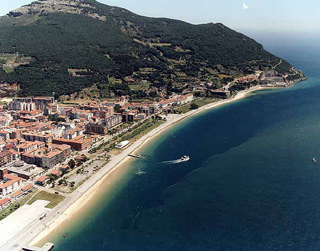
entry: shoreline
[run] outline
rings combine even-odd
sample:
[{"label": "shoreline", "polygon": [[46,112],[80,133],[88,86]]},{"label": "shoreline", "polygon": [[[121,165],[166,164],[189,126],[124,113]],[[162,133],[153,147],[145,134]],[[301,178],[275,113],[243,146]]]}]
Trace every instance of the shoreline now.
[{"label": "shoreline", "polygon": [[[246,97],[253,92],[265,89],[278,89],[280,88],[267,87],[263,87],[259,85],[239,92],[234,97],[205,105],[196,110],[193,110],[169,120],[140,138],[123,151],[118,155],[112,157],[110,161],[88,180],[73,192],[68,197],[49,213],[47,219],[44,221],[40,222],[33,228],[32,232],[28,231],[24,231],[24,233],[19,233],[6,243],[3,250],[21,250],[21,246],[28,244],[34,245],[45,239],[48,235],[60,227],[61,225],[69,220],[84,208],[87,206],[91,206],[89,202],[96,196],[103,184],[107,181],[111,174],[124,164],[129,160],[128,154],[133,153],[146,145],[151,140],[172,127],[174,125],[185,119],[210,109],[216,108],[229,103],[237,101]],[[14,247],[15,243],[19,243],[19,247]]]},{"label": "shoreline", "polygon": [[[47,229],[39,234],[36,238],[32,240],[31,244],[34,245],[41,241],[71,217],[76,214],[95,196],[99,189],[108,178],[111,174],[128,161],[130,158],[126,156],[116,165],[108,172],[103,175],[99,181],[94,184],[89,189],[86,193],[79,197],[75,204],[71,205],[64,213],[63,217],[57,219],[49,224]],[[150,135],[134,149],[131,152],[137,151],[144,146],[155,137],[169,129],[176,124],[185,119],[193,116],[206,110],[211,109],[233,102],[244,98],[251,93],[259,90],[268,89],[275,89],[275,88],[256,86],[239,92],[232,98],[227,99],[205,105],[196,110],[190,111],[174,119],[163,124],[163,128],[158,128],[162,126],[159,126],[144,136],[151,134],[153,135]],[[143,138],[142,136],[137,142]]]}]

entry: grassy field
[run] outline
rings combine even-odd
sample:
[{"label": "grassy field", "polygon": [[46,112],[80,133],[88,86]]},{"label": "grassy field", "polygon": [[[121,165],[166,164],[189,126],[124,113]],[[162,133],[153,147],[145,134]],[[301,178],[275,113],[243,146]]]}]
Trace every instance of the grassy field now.
[{"label": "grassy field", "polygon": [[144,83],[146,84],[139,84],[133,85],[129,85],[129,88],[134,91],[138,91],[140,90],[145,91],[143,90],[148,90],[150,85],[149,83]]},{"label": "grassy field", "polygon": [[[210,98],[202,98],[197,100],[193,103],[195,103],[200,107],[201,107],[208,104],[218,101],[218,99]],[[175,110],[180,112],[185,113],[191,110],[190,108],[190,104],[188,104],[183,106],[182,106],[175,109]]]},{"label": "grassy field", "polygon": [[51,202],[45,207],[51,208],[51,209],[58,205],[61,202],[66,198],[64,196],[51,193],[45,192],[46,191],[41,191],[35,195],[28,203],[28,205],[30,205],[37,200],[46,200]]},{"label": "grassy field", "polygon": [[14,72],[14,68],[12,67],[2,66],[3,70],[7,73],[13,73]]},{"label": "grassy field", "polygon": [[35,188],[33,191],[25,196],[19,200],[13,203],[8,207],[2,211],[0,213],[0,220],[4,219],[6,217],[12,213],[20,207],[24,205],[37,191]]}]

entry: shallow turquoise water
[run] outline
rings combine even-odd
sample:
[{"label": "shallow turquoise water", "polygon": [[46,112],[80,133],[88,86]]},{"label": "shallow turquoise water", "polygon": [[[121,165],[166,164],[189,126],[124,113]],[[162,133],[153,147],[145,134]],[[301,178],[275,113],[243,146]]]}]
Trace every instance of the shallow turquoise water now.
[{"label": "shallow turquoise water", "polygon": [[[130,169],[113,191],[112,199],[106,194],[86,213],[82,221],[72,223],[49,240],[55,242],[57,251],[140,250],[160,251],[195,250],[320,250],[320,164],[313,164],[311,160],[314,155],[320,157],[320,70],[318,57],[307,57],[304,53],[303,56],[291,56],[290,61],[306,72],[309,80],[288,89],[260,91],[243,100],[204,113],[184,121],[160,136],[145,147],[141,153],[150,157],[150,161],[137,160],[130,162]],[[174,164],[159,164],[164,161],[175,160],[186,154],[192,158],[189,162]],[[146,173],[139,175],[134,174],[139,170]],[[290,47],[284,52],[290,55]],[[305,58],[311,60],[306,65]],[[66,233],[68,238],[61,238]]]}]

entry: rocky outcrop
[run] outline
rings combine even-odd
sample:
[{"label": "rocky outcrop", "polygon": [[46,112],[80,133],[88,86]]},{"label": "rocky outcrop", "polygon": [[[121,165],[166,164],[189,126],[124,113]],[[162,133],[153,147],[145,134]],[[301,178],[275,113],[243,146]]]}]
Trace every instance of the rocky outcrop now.
[{"label": "rocky outcrop", "polygon": [[26,14],[41,14],[41,15],[49,13],[60,13],[83,14],[90,17],[97,19],[101,21],[106,21],[106,16],[100,15],[95,11],[95,7],[89,4],[88,4],[81,0],[43,0],[39,1],[36,1],[28,5],[23,6],[13,11],[9,12],[8,16],[15,17],[19,17]]}]

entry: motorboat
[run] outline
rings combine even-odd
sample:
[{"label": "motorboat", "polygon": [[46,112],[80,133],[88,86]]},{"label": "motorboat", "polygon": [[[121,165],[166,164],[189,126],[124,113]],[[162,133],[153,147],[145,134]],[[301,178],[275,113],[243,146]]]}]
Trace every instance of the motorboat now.
[{"label": "motorboat", "polygon": [[190,157],[185,155],[179,159],[181,162],[185,162],[190,160]]}]

